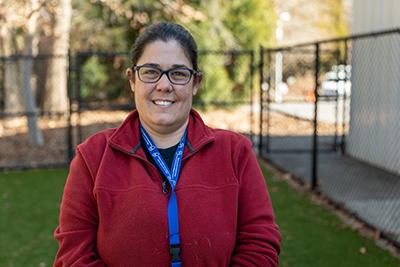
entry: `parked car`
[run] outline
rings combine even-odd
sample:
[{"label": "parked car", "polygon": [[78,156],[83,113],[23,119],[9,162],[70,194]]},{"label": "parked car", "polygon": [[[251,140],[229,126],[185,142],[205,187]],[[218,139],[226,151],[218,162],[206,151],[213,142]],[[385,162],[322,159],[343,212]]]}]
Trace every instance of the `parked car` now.
[{"label": "parked car", "polygon": [[351,93],[351,80],[350,82],[351,74],[351,65],[334,65],[330,71],[326,73],[323,81],[318,92],[319,96],[343,96],[345,92],[348,97]]}]

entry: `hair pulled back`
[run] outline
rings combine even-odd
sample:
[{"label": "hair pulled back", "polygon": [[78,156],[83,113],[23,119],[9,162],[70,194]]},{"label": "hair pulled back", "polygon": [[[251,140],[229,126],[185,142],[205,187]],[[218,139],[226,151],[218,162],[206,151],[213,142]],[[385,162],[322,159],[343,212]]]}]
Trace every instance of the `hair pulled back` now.
[{"label": "hair pulled back", "polygon": [[194,70],[198,71],[198,56],[197,45],[193,37],[188,30],[187,30],[179,24],[163,22],[161,23],[155,24],[148,27],[142,32],[136,40],[132,47],[131,52],[131,60],[133,65],[136,65],[138,60],[142,55],[146,46],[151,43],[160,40],[166,42],[173,40],[177,41],[185,52],[185,54],[191,62]]}]

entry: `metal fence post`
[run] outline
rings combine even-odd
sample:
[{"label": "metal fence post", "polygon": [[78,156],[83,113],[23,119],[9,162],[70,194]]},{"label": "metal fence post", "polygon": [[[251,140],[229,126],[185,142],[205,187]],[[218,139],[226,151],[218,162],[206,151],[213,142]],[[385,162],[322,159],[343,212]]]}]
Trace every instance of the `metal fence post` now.
[{"label": "metal fence post", "polygon": [[250,94],[250,138],[254,146],[254,142],[253,123],[254,110],[253,105],[254,105],[253,100],[253,86],[254,68],[254,50],[251,50],[250,53]]},{"label": "metal fence post", "polygon": [[76,55],[75,65],[76,75],[76,99],[78,103],[77,104],[77,122],[78,138],[77,142],[78,144],[82,142],[82,138],[81,119],[81,92],[81,76],[82,72],[81,63],[81,54],[79,51]]},{"label": "metal fence post", "polygon": [[[343,99],[342,121],[342,138],[340,146],[341,146],[341,150],[342,154],[345,154],[345,149],[346,141],[345,143],[346,133],[345,134],[346,126],[346,114],[347,110],[346,106],[347,100],[347,95],[346,90],[344,90]],[[346,38],[344,41],[344,58],[345,72],[344,89],[346,89],[346,85],[348,81],[347,65],[348,63],[348,41]]]},{"label": "metal fence post", "polygon": [[68,50],[68,66],[67,81],[68,99],[69,103],[67,113],[68,126],[67,127],[67,157],[67,163],[68,163],[72,160],[73,156],[74,156],[72,134],[73,136],[72,127],[72,103],[73,99],[72,86],[72,80],[71,82],[72,76],[72,65],[71,52],[72,51]]},{"label": "metal fence post", "polygon": [[335,127],[334,140],[333,149],[336,153],[338,147],[338,143],[339,123],[339,103],[340,99],[339,94],[339,85],[340,77],[339,77],[341,61],[341,52],[340,47],[341,43],[339,40],[337,43],[337,51],[335,61],[338,67],[337,66],[336,73],[336,78],[335,83],[336,81],[335,87],[336,85],[335,105]]},{"label": "metal fence post", "polygon": [[268,57],[268,69],[267,86],[268,90],[267,95],[267,130],[266,143],[266,147],[267,153],[270,153],[270,130],[271,120],[270,122],[271,114],[271,79],[272,75],[271,70],[272,70],[271,65],[271,58],[272,60],[271,52],[272,54],[271,50],[268,49],[267,53]]},{"label": "metal fence post", "polygon": [[314,131],[313,138],[312,161],[312,174],[311,189],[314,190],[317,188],[317,178],[318,160],[317,162],[318,156],[317,154],[318,152],[318,100],[319,94],[318,96],[319,80],[320,58],[320,44],[316,42],[315,47],[315,78],[314,99],[315,97],[314,104]]},{"label": "metal fence post", "polygon": [[4,83],[4,78],[5,58],[4,56],[0,56],[0,92],[0,109],[1,113],[0,114],[3,116],[2,112],[3,113],[4,113],[5,105],[4,100],[5,102],[5,94],[4,90],[5,90],[3,85]]},{"label": "metal fence post", "polygon": [[262,136],[263,130],[263,91],[262,87],[264,80],[263,68],[264,64],[264,50],[263,46],[260,46],[260,50],[259,55],[260,55],[259,72],[259,90],[260,88],[259,97],[259,106],[260,110],[259,119],[259,155],[261,155],[262,157],[263,141],[263,134]]}]

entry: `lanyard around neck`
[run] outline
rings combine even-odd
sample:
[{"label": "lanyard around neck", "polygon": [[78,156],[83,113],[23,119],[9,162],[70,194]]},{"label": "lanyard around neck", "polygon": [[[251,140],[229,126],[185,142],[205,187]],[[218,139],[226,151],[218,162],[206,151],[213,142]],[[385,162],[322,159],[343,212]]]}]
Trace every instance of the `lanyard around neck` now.
[{"label": "lanyard around neck", "polygon": [[185,131],[182,137],[176,150],[172,164],[170,169],[165,162],[151,138],[141,124],[140,126],[141,133],[145,143],[146,147],[148,151],[154,160],[158,167],[170,183],[171,189],[171,194],[170,199],[168,205],[168,220],[170,240],[170,251],[172,258],[172,266],[177,267],[181,266],[180,251],[179,225],[178,214],[178,209],[177,200],[175,192],[175,188],[178,181],[183,154],[184,149],[184,145],[186,141],[187,129]]},{"label": "lanyard around neck", "polygon": [[173,161],[170,170],[163,158],[158,149],[145,129],[144,129],[142,125],[140,127],[141,133],[145,142],[146,147],[152,157],[157,165],[164,175],[168,180],[171,186],[172,190],[174,190],[178,181],[183,154],[185,141],[186,141],[187,130],[185,130],[184,134],[181,139],[175,153]]}]

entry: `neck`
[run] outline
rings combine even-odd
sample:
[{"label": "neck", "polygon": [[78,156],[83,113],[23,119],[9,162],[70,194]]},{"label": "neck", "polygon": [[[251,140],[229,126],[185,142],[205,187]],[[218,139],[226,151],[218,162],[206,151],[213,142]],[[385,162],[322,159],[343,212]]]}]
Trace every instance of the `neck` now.
[{"label": "neck", "polygon": [[150,136],[157,148],[168,148],[178,144],[184,134],[185,131],[189,120],[187,120],[182,126],[176,129],[163,129],[161,130],[152,128],[147,126],[146,124],[142,123],[142,125],[147,132]]}]

